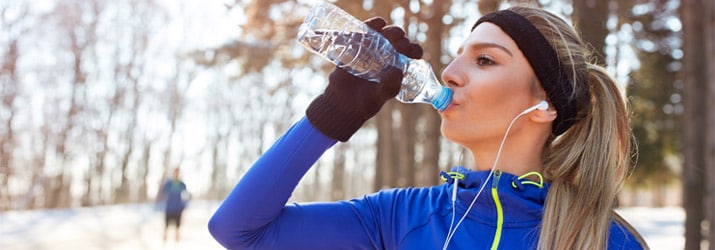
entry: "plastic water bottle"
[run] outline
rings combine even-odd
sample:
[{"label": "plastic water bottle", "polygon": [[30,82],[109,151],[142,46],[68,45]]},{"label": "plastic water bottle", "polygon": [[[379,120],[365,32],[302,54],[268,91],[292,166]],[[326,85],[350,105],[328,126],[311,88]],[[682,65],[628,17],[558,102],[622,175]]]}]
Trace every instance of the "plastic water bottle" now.
[{"label": "plastic water bottle", "polygon": [[403,74],[402,87],[396,98],[403,103],[425,103],[432,104],[436,110],[442,111],[447,108],[451,102],[453,93],[449,88],[442,86],[429,65],[426,61],[413,59],[398,53],[385,37],[348,13],[334,5],[324,2],[320,2],[313,7],[301,26],[298,33],[298,39],[301,44],[313,52],[323,56],[339,67],[358,77],[375,82],[379,82],[382,71],[392,66],[402,70]]}]

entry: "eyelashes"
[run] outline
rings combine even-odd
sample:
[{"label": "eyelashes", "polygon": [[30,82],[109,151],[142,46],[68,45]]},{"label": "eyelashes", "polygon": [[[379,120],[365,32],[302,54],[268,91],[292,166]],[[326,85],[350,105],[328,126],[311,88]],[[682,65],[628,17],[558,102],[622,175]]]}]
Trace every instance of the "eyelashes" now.
[{"label": "eyelashes", "polygon": [[494,60],[489,56],[485,54],[480,54],[475,60],[476,64],[479,66],[485,66],[494,65],[496,64]]}]

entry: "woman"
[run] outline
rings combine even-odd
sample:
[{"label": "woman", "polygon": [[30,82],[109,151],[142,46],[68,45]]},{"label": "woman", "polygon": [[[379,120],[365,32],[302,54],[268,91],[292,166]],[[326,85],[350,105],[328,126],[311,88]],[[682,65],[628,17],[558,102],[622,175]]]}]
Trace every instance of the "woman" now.
[{"label": "woman", "polygon": [[[565,249],[641,249],[647,247],[635,230],[613,212],[616,195],[628,172],[630,152],[630,133],[625,102],[614,81],[603,68],[589,63],[585,47],[576,31],[560,18],[543,10],[526,7],[514,7],[480,17],[459,50],[457,57],[443,72],[442,79],[454,92],[453,104],[441,113],[443,136],[471,150],[476,164],[474,171],[457,166],[452,172],[441,174],[448,183],[432,187],[385,190],[349,201],[300,204],[285,204],[300,179],[321,154],[338,141],[345,141],[399,91],[401,73],[393,68],[384,73],[380,84],[370,84],[337,68],[330,76],[328,88],[310,104],[304,119],[295,124],[246,174],[218,209],[209,223],[209,228],[214,237],[226,248],[291,249]],[[412,58],[421,58],[423,49],[408,40],[401,28],[386,25],[380,18],[367,21],[368,25],[382,33],[400,53]]]}]

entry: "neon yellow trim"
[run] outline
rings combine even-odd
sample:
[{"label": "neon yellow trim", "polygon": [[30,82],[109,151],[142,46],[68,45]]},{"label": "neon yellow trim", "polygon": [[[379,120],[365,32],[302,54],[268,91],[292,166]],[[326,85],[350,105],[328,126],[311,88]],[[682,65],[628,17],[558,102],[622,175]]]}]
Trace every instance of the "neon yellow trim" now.
[{"label": "neon yellow trim", "polygon": [[[463,180],[465,178],[464,174],[457,172],[448,172],[447,174],[454,179],[458,179]],[[441,178],[444,182],[445,181],[448,179],[443,176],[441,176]]]},{"label": "neon yellow trim", "polygon": [[503,222],[503,210],[498,194],[497,188],[498,184],[497,184],[500,178],[500,172],[496,172],[494,182],[491,189],[492,196],[495,203],[497,214],[497,222],[496,229],[491,249],[494,250],[498,249],[502,232]]},{"label": "neon yellow trim", "polygon": [[[539,187],[537,188],[542,188],[544,183],[543,176],[538,172],[533,171],[525,174],[518,177],[517,180],[521,181],[523,179],[529,176],[535,175],[539,178],[539,182],[532,181],[530,180],[523,181],[520,183],[525,184],[529,184]],[[516,188],[516,186],[514,182],[512,182],[512,187]]]}]

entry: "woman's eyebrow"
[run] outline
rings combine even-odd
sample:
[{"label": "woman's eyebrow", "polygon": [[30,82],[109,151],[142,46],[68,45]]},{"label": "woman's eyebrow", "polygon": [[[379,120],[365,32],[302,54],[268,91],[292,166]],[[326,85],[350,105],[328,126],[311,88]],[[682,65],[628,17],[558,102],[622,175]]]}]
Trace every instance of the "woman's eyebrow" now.
[{"label": "woman's eyebrow", "polygon": [[[470,51],[474,51],[483,49],[488,48],[496,48],[501,50],[508,54],[511,58],[513,55],[511,51],[505,47],[499,44],[495,43],[492,43],[486,42],[484,43],[477,43],[471,44],[468,46]],[[458,50],[457,54],[459,54],[463,53],[464,48],[462,47],[461,46]]]}]

